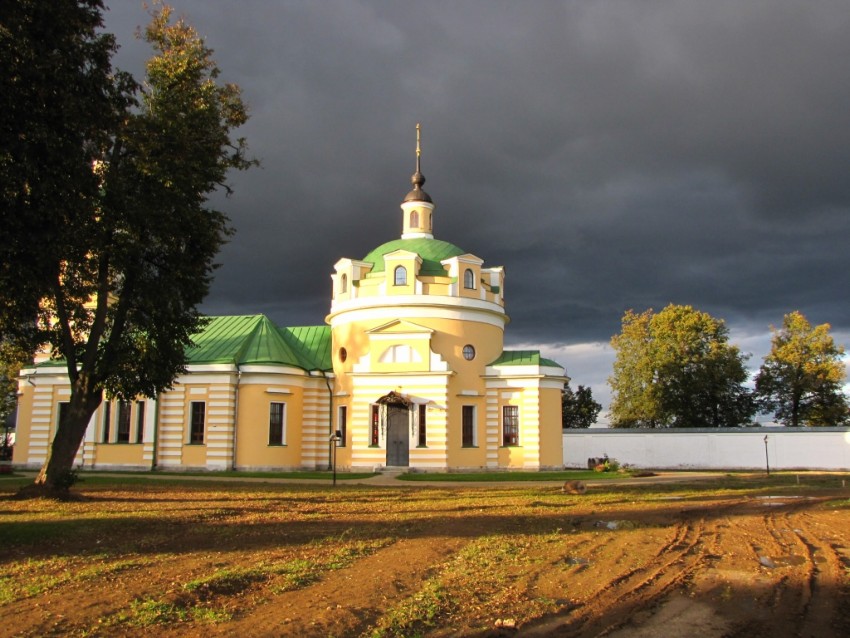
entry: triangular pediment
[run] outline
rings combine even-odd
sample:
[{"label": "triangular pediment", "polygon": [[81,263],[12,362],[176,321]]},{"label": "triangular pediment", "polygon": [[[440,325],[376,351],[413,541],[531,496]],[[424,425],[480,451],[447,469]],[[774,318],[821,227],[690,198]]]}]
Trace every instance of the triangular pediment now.
[{"label": "triangular pediment", "polygon": [[385,261],[389,259],[411,259],[415,258],[417,260],[421,262],[422,260],[418,253],[402,249],[398,249],[391,252],[387,253],[383,255]]},{"label": "triangular pediment", "polygon": [[434,332],[432,329],[409,322],[401,320],[395,320],[367,331],[367,334],[374,335],[398,335],[421,334],[431,334]]}]

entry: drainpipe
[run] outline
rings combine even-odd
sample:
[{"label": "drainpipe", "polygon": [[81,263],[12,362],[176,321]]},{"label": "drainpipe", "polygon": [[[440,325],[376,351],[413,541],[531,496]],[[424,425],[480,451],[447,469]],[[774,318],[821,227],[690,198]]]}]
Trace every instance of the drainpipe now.
[{"label": "drainpipe", "polygon": [[[333,421],[333,390],[329,378],[324,370],[320,370],[320,372],[325,381],[327,387],[329,399],[328,430],[329,437],[333,436],[334,432]],[[331,460],[335,443],[333,440],[330,439],[328,451],[328,469],[331,470]]]},{"label": "drainpipe", "polygon": [[239,404],[240,383],[241,381],[242,372],[238,364],[236,365],[237,373],[235,392],[233,430],[232,441],[233,449],[230,467],[231,470],[235,470],[235,464],[237,449],[238,414]]}]

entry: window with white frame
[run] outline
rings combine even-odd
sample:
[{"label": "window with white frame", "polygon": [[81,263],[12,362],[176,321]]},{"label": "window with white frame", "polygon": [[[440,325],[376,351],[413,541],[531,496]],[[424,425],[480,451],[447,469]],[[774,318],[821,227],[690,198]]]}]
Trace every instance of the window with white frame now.
[{"label": "window with white frame", "polygon": [[389,347],[383,352],[379,358],[379,362],[384,363],[420,363],[422,360],[420,353],[407,344],[398,344]]},{"label": "window with white frame", "polygon": [[418,441],[417,443],[418,447],[427,447],[427,425],[426,420],[427,407],[424,403],[418,405]]},{"label": "window with white frame", "polygon": [[129,443],[130,439],[131,417],[131,403],[124,401],[119,401],[118,406],[116,429],[116,443]]},{"label": "window with white frame", "polygon": [[518,446],[519,425],[518,406],[509,406],[503,406],[503,446]]},{"label": "window with white frame", "polygon": [[473,269],[466,269],[464,273],[464,288],[469,289],[475,289],[475,275]]},{"label": "window with white frame", "polygon": [[193,401],[190,405],[190,416],[189,439],[189,444],[204,444],[205,440],[205,424],[206,406],[205,402]]},{"label": "window with white frame", "polygon": [[110,441],[111,411],[111,402],[104,402],[103,418],[102,427],[102,442],[107,443]]},{"label": "window with white frame", "polygon": [[402,286],[407,285],[407,272],[405,266],[397,266],[394,271],[394,285],[398,286]]},{"label": "window with white frame", "polygon": [[338,411],[337,430],[340,432],[341,438],[337,445],[340,447],[345,447],[347,438],[347,406],[339,406]]},{"label": "window with white frame", "polygon": [[471,405],[464,405],[462,408],[462,447],[477,447],[477,431],[475,415],[475,406]]},{"label": "window with white frame", "polygon": [[269,413],[269,445],[286,445],[285,403],[279,402],[270,402]]},{"label": "window with white frame", "polygon": [[137,401],[136,406],[136,443],[143,443],[144,438],[145,408],[146,405],[145,401]]},{"label": "window with white frame", "polygon": [[370,405],[370,446],[375,447],[379,446],[380,439],[379,438],[380,406],[376,404]]}]

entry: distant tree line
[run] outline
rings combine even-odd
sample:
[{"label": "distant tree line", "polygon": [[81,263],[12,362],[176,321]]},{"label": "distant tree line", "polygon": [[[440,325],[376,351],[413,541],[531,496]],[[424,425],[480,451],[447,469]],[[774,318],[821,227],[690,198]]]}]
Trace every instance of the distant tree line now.
[{"label": "distant tree line", "polygon": [[831,338],[829,323],[812,327],[803,314],[797,311],[787,314],[780,328],[771,327],[773,344],[755,378],[754,389],[747,387],[748,375],[745,363],[748,356],[729,343],[728,332],[724,322],[691,307],[671,304],[658,313],[627,311],[622,320],[622,331],[610,340],[617,356],[609,382],[612,389],[611,424],[615,428],[718,427],[752,426],[757,413],[772,414],[776,421],[786,426],[833,426],[850,424],[850,408],[841,387],[847,373],[841,358],[845,350]]}]

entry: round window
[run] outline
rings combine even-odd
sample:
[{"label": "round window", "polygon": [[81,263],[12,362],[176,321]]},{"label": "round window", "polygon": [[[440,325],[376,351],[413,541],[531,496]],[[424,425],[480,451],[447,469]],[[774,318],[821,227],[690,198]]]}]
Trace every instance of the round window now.
[{"label": "round window", "polygon": [[347,358],[347,353],[346,349],[343,347],[339,349],[339,358],[341,362],[345,362]]},{"label": "round window", "polygon": [[475,348],[471,345],[468,344],[463,347],[463,355],[464,359],[469,360],[474,359],[475,355]]}]

